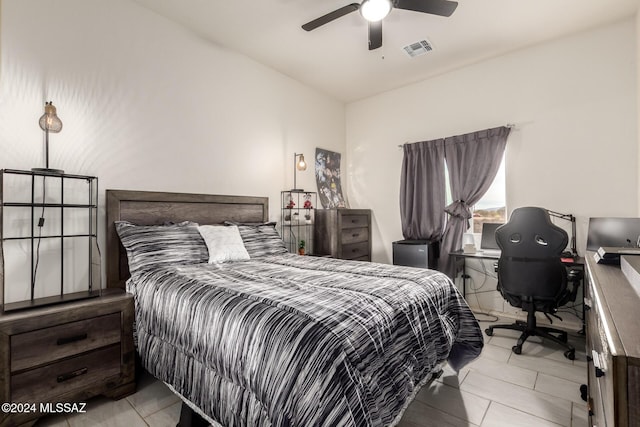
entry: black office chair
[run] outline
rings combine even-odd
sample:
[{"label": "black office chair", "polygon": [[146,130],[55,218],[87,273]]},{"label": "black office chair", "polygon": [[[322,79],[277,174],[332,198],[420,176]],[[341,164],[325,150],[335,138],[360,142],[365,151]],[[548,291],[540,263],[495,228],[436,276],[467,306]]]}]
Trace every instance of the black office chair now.
[{"label": "black office chair", "polygon": [[542,312],[552,322],[550,315],[560,319],[556,314],[558,307],[575,300],[582,272],[576,269],[568,272],[566,267],[560,260],[561,254],[566,248],[568,237],[565,231],[551,222],[547,210],[536,207],[525,207],[514,210],[508,222],[496,230],[496,240],[501,250],[497,268],[498,278],[498,289],[502,295],[512,306],[521,308],[527,312],[527,322],[519,321],[509,325],[494,325],[484,331],[491,337],[494,329],[509,329],[523,332],[512,349],[514,353],[521,354],[522,346],[529,336],[540,336],[558,343],[567,349],[564,354],[570,360],[575,359],[575,348],[567,343],[567,332],[555,328],[537,326],[535,312]]}]

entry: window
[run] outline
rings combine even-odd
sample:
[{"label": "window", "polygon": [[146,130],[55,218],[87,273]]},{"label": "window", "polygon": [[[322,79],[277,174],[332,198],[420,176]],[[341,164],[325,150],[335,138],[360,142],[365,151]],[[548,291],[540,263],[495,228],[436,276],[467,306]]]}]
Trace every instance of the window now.
[{"label": "window", "polygon": [[472,208],[472,227],[474,233],[481,233],[482,229],[482,224],[486,222],[495,223],[505,223],[507,219],[506,216],[506,202],[505,157],[503,155],[500,167],[492,184],[488,191],[476,205]]},{"label": "window", "polygon": [[[493,223],[507,223],[506,212],[506,198],[505,157],[503,155],[499,169],[493,182],[487,192],[477,204],[471,208],[472,212],[472,218],[469,223],[473,233],[481,233],[482,229],[482,224],[486,222]],[[448,169],[445,160],[445,173],[447,177],[445,181],[446,191],[446,205],[453,203],[450,186]]]}]

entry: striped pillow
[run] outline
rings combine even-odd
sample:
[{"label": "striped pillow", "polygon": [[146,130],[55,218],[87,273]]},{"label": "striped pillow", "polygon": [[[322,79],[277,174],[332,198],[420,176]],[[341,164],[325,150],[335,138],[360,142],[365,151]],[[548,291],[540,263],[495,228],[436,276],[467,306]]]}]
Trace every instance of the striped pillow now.
[{"label": "striped pillow", "polygon": [[275,227],[276,222],[258,223],[237,223],[226,221],[224,225],[237,225],[245,247],[251,259],[272,255],[278,255],[288,253],[287,247],[279,235]]},{"label": "striped pillow", "polygon": [[155,265],[164,263],[181,264],[187,264],[206,263],[208,259],[208,251],[206,245],[199,232],[196,223],[188,222],[163,226],[158,225],[144,226],[136,225],[126,221],[115,221],[115,228],[126,251],[131,274]]}]

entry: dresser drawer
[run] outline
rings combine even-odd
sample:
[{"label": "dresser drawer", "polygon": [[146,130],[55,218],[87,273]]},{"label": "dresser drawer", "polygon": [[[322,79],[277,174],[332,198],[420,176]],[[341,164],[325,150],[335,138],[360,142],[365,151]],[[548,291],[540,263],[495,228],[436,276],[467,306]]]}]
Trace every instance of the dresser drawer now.
[{"label": "dresser drawer", "polygon": [[368,261],[369,251],[369,242],[363,242],[361,243],[355,243],[342,246],[342,259],[355,260],[359,258],[363,260],[365,256]]},{"label": "dresser drawer", "polygon": [[369,231],[367,227],[362,228],[355,228],[343,229],[341,232],[341,239],[343,245],[362,242],[367,242],[369,237]]},{"label": "dresser drawer", "polygon": [[53,398],[75,390],[84,388],[95,382],[103,382],[110,377],[114,377],[120,374],[121,352],[120,344],[104,348],[38,368],[12,375],[11,380],[11,402],[48,402]]},{"label": "dresser drawer", "polygon": [[110,314],[19,334],[11,336],[11,372],[15,372],[99,348],[120,342],[121,336],[120,313]]},{"label": "dresser drawer", "polygon": [[369,218],[367,215],[353,214],[342,214],[341,229],[354,228],[359,228],[363,227],[367,228],[369,225]]}]

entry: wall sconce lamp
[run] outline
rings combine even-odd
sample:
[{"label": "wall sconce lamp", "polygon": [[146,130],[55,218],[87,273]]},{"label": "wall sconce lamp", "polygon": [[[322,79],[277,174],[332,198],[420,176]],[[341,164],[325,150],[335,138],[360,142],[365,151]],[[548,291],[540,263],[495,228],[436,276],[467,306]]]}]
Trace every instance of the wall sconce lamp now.
[{"label": "wall sconce lamp", "polygon": [[306,170],[307,166],[307,165],[304,159],[304,155],[302,154],[294,153],[294,188],[290,191],[297,192],[302,192],[305,190],[296,188],[296,182],[297,170],[302,171]]},{"label": "wall sconce lamp", "polygon": [[45,168],[32,168],[32,171],[44,172],[58,174],[64,173],[64,171],[59,169],[49,169],[49,133],[57,133],[61,131],[63,125],[56,112],[56,107],[50,101],[45,103],[45,111],[39,120],[39,125],[41,129],[45,131]]}]

